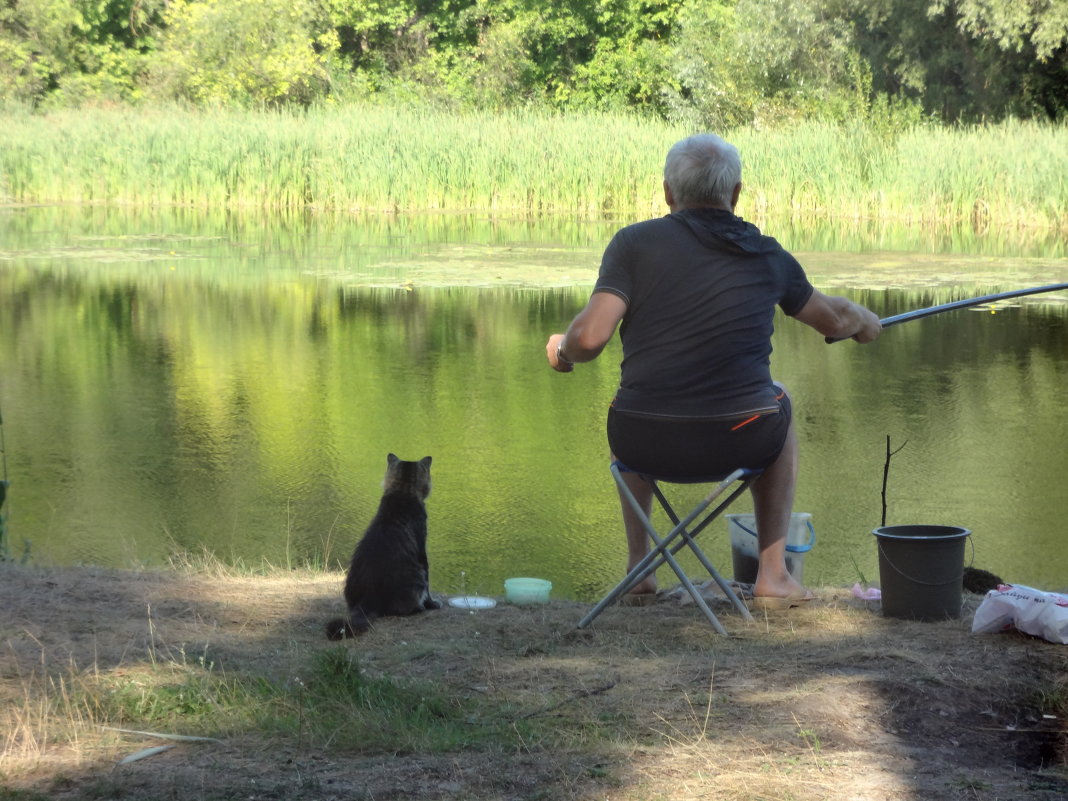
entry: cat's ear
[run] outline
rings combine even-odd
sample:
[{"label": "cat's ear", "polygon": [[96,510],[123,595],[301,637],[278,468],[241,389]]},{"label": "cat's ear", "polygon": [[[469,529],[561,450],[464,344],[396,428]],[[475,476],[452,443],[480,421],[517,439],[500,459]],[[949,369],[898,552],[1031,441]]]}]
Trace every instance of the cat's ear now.
[{"label": "cat's ear", "polygon": [[425,469],[429,470],[432,460],[432,456],[427,456],[420,460],[420,465]]},{"label": "cat's ear", "polygon": [[387,463],[389,467],[392,467],[395,463],[399,461],[399,458],[393,453],[388,453],[387,458]]}]

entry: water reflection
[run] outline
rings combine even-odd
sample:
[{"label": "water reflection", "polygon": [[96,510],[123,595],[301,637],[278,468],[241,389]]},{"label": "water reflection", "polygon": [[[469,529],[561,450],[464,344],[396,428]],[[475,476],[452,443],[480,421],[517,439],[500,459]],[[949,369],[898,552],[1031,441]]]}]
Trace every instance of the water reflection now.
[{"label": "water reflection", "polygon": [[[162,215],[145,227],[95,209],[7,216],[0,260],[0,391],[9,466],[12,552],[29,539],[32,556],[47,563],[160,564],[174,551],[208,549],[224,560],[249,564],[344,560],[376,504],[387,451],[409,458],[434,456],[434,493],[430,499],[432,582],[437,591],[497,594],[509,574],[550,577],[559,596],[591,598],[617,579],[623,557],[617,503],[606,468],[603,417],[617,379],[618,347],[571,375],[554,374],[543,365],[543,341],[584,303],[609,224],[586,227],[567,221],[543,229],[528,221],[467,221],[457,230],[435,217],[422,229],[411,219],[382,218],[379,227],[276,222],[274,227]],[[1065,298],[1050,294],[998,311],[962,311],[898,326],[873,346],[827,345],[811,331],[784,319],[775,336],[774,369],[794,392],[801,429],[803,467],[797,509],[813,513],[820,540],[805,562],[808,581],[837,585],[878,576],[870,530],[878,524],[886,436],[906,447],[893,459],[888,489],[888,522],[962,525],[972,529],[976,563],[1016,581],[1054,588],[1068,585],[1068,554],[1060,545],[1068,435],[1061,396],[1068,371],[1068,313]],[[853,295],[884,315],[961,298],[961,290],[928,286],[931,276],[920,270],[899,289],[856,288]],[[567,286],[544,291],[508,285],[517,276],[540,272]],[[452,270],[474,272],[473,287],[429,288]],[[814,274],[833,274],[836,254],[813,254]],[[1051,257],[1029,268],[1065,278],[1066,264]],[[729,565],[725,535],[707,548],[713,559]],[[881,263],[853,254],[851,267],[876,273]]]}]

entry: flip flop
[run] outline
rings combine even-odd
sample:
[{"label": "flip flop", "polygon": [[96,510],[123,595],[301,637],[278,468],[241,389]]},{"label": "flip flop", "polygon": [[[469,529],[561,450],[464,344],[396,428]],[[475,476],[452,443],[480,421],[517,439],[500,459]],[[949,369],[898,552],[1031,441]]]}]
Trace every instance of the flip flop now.
[{"label": "flip flop", "polygon": [[649,593],[626,593],[620,597],[619,602],[621,606],[636,607],[642,607],[651,605],[656,602],[657,593],[653,592]]},{"label": "flip flop", "polygon": [[809,591],[802,594],[794,594],[785,597],[765,596],[754,596],[751,602],[754,609],[765,611],[779,611],[799,607],[816,599],[815,595]]}]

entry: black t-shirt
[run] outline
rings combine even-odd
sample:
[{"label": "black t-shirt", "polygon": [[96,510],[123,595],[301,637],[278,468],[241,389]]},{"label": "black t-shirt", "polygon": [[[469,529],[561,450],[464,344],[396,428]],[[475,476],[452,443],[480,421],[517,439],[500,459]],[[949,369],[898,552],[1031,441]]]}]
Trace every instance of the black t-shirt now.
[{"label": "black t-shirt", "polygon": [[777,394],[770,373],[771,338],[776,304],[788,315],[794,315],[806,304],[814,290],[799,263],[772,238],[728,211],[713,209],[688,209],[618,230],[606,249],[594,292],[613,292],[628,304],[620,329],[624,355],[621,368],[621,381],[614,405],[618,410],[684,417],[711,417],[774,408]]}]

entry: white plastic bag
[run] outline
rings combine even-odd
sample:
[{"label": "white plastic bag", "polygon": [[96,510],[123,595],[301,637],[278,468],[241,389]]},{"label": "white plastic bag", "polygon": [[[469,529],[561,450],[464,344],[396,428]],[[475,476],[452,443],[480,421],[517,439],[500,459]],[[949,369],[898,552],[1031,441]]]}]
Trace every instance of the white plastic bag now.
[{"label": "white plastic bag", "polygon": [[1022,632],[1041,637],[1053,643],[1068,644],[1068,596],[1039,590],[1022,585],[1001,585],[996,589],[988,592],[975,613],[971,633],[995,632],[1015,628]]}]

